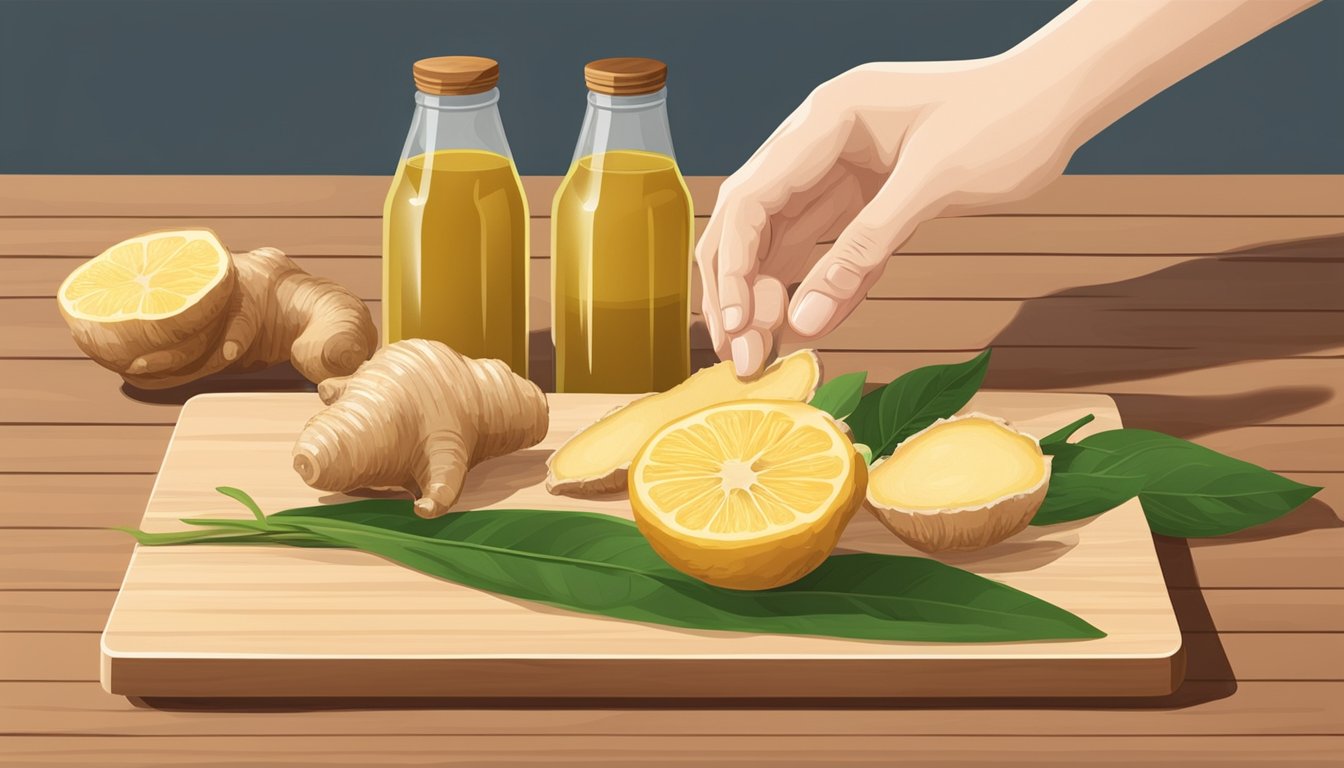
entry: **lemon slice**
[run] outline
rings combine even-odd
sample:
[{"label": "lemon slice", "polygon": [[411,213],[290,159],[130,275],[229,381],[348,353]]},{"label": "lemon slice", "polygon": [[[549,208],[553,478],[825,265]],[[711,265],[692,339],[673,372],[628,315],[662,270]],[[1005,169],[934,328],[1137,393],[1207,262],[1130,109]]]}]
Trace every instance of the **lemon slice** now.
[{"label": "lemon slice", "polygon": [[198,302],[229,275],[230,256],[213,232],[203,229],[153,232],[120,242],[72,272],[61,286],[58,295],[62,309],[72,318],[104,322],[130,319],[153,320],[175,315]]},{"label": "lemon slice", "polygon": [[658,554],[677,569],[715,585],[738,589],[766,589],[791,583],[814,569],[829,555],[862,498],[866,482],[866,466],[837,423],[825,412],[795,401],[747,400],[709,407],[667,424],[654,434],[634,458],[629,475],[630,499],[637,524]]}]

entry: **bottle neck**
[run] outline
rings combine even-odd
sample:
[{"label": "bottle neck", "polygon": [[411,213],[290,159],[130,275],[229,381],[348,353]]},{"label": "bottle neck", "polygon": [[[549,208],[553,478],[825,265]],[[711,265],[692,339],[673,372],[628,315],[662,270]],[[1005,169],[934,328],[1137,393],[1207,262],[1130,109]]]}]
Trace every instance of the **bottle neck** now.
[{"label": "bottle neck", "polygon": [[667,90],[664,88],[652,93],[629,96],[616,96],[589,91],[587,109],[573,159],[575,163],[585,157],[615,150],[638,150],[654,152],[675,158],[666,108]]},{"label": "bottle neck", "polygon": [[415,95],[416,106],[401,159],[404,161],[419,155],[452,149],[481,150],[501,155],[513,160],[498,110],[499,90],[494,88],[485,92],[467,95],[435,95],[417,91]]}]

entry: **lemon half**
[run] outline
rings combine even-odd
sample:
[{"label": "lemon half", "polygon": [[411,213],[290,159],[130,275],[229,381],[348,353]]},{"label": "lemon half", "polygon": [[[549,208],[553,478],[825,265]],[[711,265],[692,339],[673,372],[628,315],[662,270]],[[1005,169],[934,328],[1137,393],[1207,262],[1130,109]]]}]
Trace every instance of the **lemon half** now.
[{"label": "lemon half", "polygon": [[131,319],[152,320],[172,316],[197,303],[229,275],[231,257],[212,231],[201,229],[154,232],[125,240],[111,247],[70,274],[61,286],[58,295],[62,309],[73,318],[104,322]]},{"label": "lemon half", "polygon": [[636,455],[629,473],[630,498],[635,520],[655,551],[675,568],[717,586],[751,591],[790,584],[815,569],[831,552],[862,499],[867,479],[866,465],[834,419],[818,409],[796,401],[747,400],[709,407],[672,422],[658,430]]}]

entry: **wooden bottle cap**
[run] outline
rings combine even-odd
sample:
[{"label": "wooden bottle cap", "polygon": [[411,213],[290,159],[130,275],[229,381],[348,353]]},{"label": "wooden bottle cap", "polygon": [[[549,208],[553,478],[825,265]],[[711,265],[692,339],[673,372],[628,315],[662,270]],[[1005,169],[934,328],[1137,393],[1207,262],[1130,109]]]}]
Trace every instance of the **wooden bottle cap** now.
[{"label": "wooden bottle cap", "polygon": [[612,95],[635,95],[655,92],[664,86],[667,76],[667,67],[665,63],[654,59],[637,57],[619,57],[596,60],[586,65],[584,70],[586,86],[592,91]]},{"label": "wooden bottle cap", "polygon": [[465,95],[481,93],[495,87],[499,78],[499,64],[493,59],[475,56],[443,56],[418,60],[413,67],[413,76],[417,89],[425,93],[435,95]]}]

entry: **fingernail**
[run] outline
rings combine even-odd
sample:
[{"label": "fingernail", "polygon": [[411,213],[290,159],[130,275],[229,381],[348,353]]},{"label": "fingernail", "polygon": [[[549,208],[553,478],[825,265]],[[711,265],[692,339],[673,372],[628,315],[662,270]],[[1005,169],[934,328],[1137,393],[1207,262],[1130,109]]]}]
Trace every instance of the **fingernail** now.
[{"label": "fingernail", "polygon": [[740,306],[728,306],[723,308],[722,312],[725,330],[731,333],[740,330],[745,321],[745,314],[743,310]]},{"label": "fingernail", "polygon": [[739,336],[732,339],[731,344],[732,357],[736,374],[740,377],[744,377],[749,375],[753,372],[750,367],[750,345],[747,336]]},{"label": "fingernail", "polygon": [[831,297],[817,291],[811,291],[804,295],[791,312],[790,319],[793,328],[799,333],[805,336],[811,336],[820,332],[833,316],[838,307],[838,302]]}]

